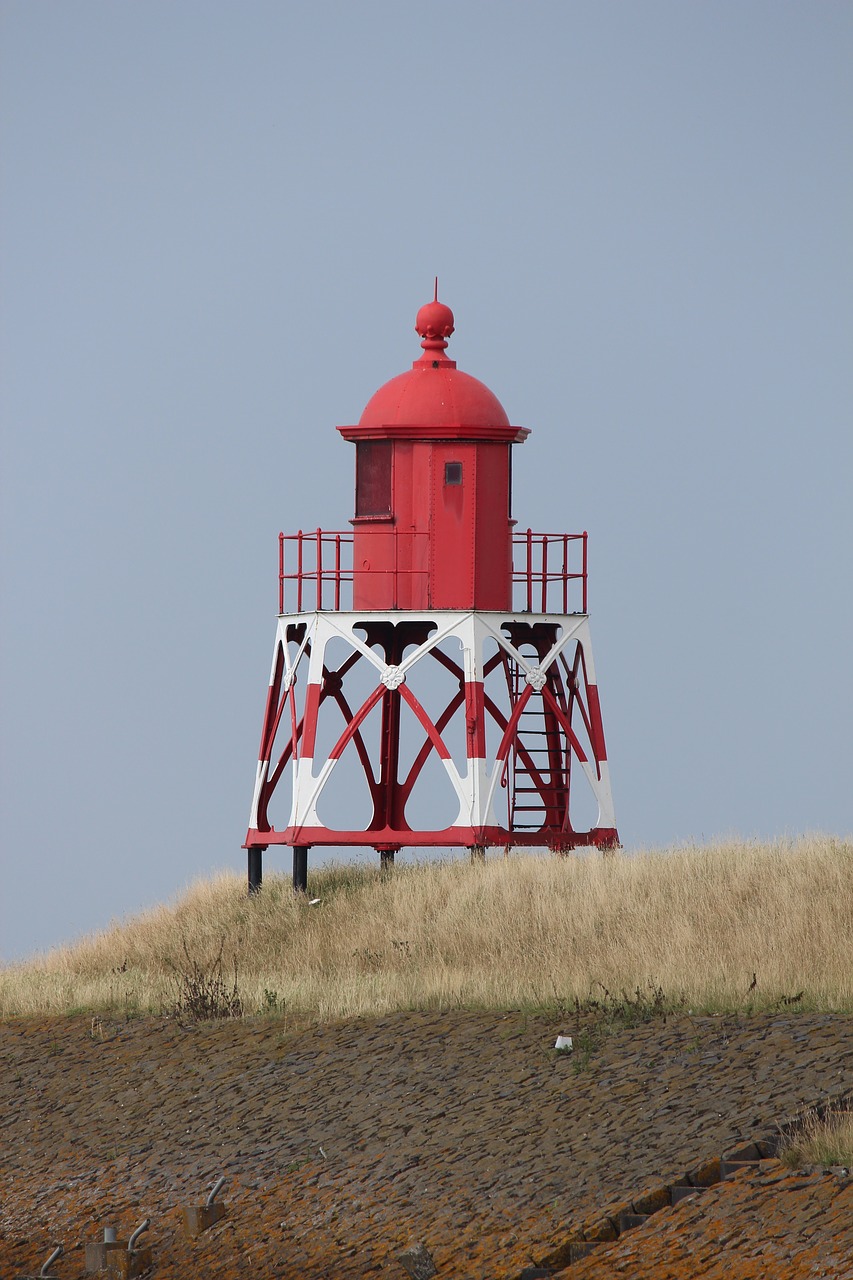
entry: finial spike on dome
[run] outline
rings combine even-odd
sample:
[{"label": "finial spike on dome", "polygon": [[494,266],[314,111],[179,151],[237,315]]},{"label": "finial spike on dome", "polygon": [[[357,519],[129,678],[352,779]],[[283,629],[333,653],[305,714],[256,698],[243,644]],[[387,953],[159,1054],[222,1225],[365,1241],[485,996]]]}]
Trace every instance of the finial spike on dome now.
[{"label": "finial spike on dome", "polygon": [[444,351],[448,345],[447,340],[454,331],[454,318],[452,310],[437,300],[438,284],[438,277],[435,277],[434,299],[420,308],[417,314],[415,328],[422,339],[421,346],[426,351]]}]

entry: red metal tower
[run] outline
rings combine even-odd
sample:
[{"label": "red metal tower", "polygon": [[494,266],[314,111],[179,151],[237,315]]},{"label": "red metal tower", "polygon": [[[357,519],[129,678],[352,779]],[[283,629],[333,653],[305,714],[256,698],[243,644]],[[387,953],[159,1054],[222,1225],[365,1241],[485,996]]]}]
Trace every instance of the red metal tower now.
[{"label": "red metal tower", "polygon": [[[463,846],[483,855],[487,846],[611,847],[617,843],[603,730],[593,663],[587,609],[587,535],[518,532],[511,514],[511,452],[530,432],[512,425],[494,393],[445,356],[455,317],[435,296],[416,316],[423,354],[409,370],[383,385],[370,400],[357,425],[337,428],[356,449],[355,513],[350,530],[279,535],[279,617],[248,833],[249,889],[260,887],[262,851],[273,844],[292,847],[294,887],[306,885],[308,849],[313,845],[374,847],[386,863],[402,847]],[[581,782],[593,808],[582,821],[575,813]],[[276,829],[272,807],[284,799],[283,825]]]}]

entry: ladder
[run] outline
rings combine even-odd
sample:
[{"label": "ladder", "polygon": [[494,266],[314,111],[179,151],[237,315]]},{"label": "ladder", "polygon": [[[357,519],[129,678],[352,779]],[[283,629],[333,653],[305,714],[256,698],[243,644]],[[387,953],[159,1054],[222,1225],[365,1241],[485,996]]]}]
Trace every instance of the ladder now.
[{"label": "ladder", "polygon": [[[510,829],[532,831],[544,829],[561,831],[568,830],[568,809],[570,749],[562,728],[541,693],[533,689],[520,715],[508,758],[508,813]],[[527,688],[524,671],[510,655],[504,655],[504,667],[508,687],[511,713]],[[562,708],[567,709],[565,689],[561,673],[555,663],[547,672],[547,688]]]}]

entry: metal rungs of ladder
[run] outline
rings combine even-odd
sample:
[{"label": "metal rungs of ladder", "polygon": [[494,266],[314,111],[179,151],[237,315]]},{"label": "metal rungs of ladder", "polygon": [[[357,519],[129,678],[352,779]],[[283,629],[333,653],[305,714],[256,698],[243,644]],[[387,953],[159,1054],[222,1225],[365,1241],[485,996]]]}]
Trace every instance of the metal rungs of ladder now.
[{"label": "metal rungs of ladder", "polygon": [[[557,728],[543,722],[544,700],[540,691],[536,691],[519,714],[516,725],[516,743],[513,750],[513,763],[510,822],[519,829],[533,831],[540,829],[552,813],[561,809],[566,788],[550,781],[555,758],[563,764],[563,737]],[[515,663],[507,662],[506,673],[511,705],[515,705],[524,692],[524,673]],[[559,699],[561,695],[559,672],[553,678],[553,690]],[[534,785],[534,775],[543,779],[540,786]],[[519,752],[519,746],[524,752],[524,759]]]}]

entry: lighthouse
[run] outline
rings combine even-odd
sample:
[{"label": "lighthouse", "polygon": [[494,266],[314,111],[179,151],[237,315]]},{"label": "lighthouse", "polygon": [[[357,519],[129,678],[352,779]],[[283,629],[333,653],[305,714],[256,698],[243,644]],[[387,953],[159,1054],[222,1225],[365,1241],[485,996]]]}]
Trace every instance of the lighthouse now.
[{"label": "lighthouse", "polygon": [[512,508],[512,449],[527,442],[530,430],[512,424],[495,394],[446,355],[455,316],[436,296],[420,309],[415,322],[422,352],[409,369],[379,387],[355,425],[337,427],[340,438],[355,449],[355,502],[348,528],[279,534],[278,617],[246,847],[250,892],[261,888],[263,851],[275,845],[291,847],[294,888],[306,888],[309,850],[316,847],[368,847],[377,851],[384,866],[403,848],[462,847],[483,858],[488,848],[546,847],[560,854],[581,845],[611,848],[618,843],[588,615],[587,533],[538,533],[517,525]]}]

